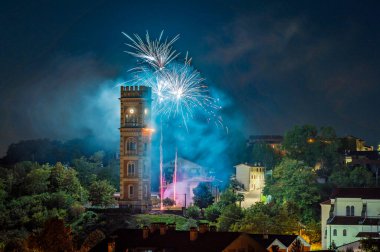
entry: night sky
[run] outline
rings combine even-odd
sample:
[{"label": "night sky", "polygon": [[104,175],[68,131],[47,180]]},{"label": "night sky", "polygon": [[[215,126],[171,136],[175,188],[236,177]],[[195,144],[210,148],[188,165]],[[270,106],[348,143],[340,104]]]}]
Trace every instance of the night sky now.
[{"label": "night sky", "polygon": [[22,140],[39,138],[68,139],[90,133],[106,138],[110,135],[117,138],[119,90],[112,86],[127,79],[127,70],[133,66],[133,59],[124,52],[126,39],[121,33],[144,35],[147,29],[152,36],[157,36],[162,29],[169,38],[180,33],[180,39],[174,46],[184,56],[187,50],[193,58],[193,63],[202,73],[211,88],[218,91],[228,114],[225,119],[226,125],[232,127],[239,121],[237,128],[247,136],[251,134],[280,134],[298,124],[310,124],[335,127],[339,135],[353,135],[363,138],[373,145],[380,142],[380,118],[378,110],[380,106],[380,26],[380,1],[303,1],[290,3],[262,1],[96,1],[0,1],[0,156],[4,155],[8,144]]}]

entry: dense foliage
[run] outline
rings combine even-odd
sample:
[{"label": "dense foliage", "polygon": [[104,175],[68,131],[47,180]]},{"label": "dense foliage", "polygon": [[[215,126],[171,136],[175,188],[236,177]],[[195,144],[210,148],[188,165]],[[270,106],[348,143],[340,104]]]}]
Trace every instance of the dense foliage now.
[{"label": "dense foliage", "polygon": [[[102,207],[110,205],[114,203],[113,196],[115,189],[107,180],[98,179],[95,173],[91,182],[87,187],[85,182],[79,180],[78,172],[74,167],[70,167],[59,162],[54,165],[44,164],[42,165],[34,162],[24,161],[9,167],[0,167],[0,244],[0,248],[9,243],[15,246],[21,241],[28,241],[28,246],[40,248],[51,245],[42,241],[56,232],[70,233],[77,234],[85,232],[87,224],[78,222],[86,215],[85,207],[90,205]],[[72,226],[72,230],[64,229],[60,230],[57,228],[62,226],[64,222]],[[55,225],[57,229],[47,229]],[[53,248],[56,245],[51,244]]]}]

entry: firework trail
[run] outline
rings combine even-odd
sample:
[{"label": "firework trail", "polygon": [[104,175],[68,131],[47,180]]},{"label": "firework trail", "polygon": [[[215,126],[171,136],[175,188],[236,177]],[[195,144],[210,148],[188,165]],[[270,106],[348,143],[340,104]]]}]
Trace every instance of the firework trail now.
[{"label": "firework trail", "polygon": [[169,40],[166,37],[165,41],[162,41],[163,31],[162,31],[158,39],[154,40],[151,40],[148,32],[146,33],[145,42],[139,35],[135,34],[132,37],[127,34],[123,32],[122,34],[126,36],[131,42],[125,44],[134,50],[132,51],[124,51],[127,53],[139,59],[144,63],[146,63],[150,66],[156,70],[163,70],[167,64],[168,64],[173,60],[179,55],[176,51],[172,49],[172,45],[179,39],[179,35],[176,35],[173,39]]}]

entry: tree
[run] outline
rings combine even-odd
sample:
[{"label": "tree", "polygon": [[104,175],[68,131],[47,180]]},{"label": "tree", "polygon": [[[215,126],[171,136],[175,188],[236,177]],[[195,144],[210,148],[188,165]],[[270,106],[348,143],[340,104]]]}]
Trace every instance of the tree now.
[{"label": "tree", "polygon": [[296,202],[302,213],[303,220],[306,221],[316,217],[315,210],[320,198],[317,185],[315,172],[309,167],[302,162],[288,158],[284,158],[280,164],[275,167],[273,174],[274,183],[270,187],[264,190],[274,197],[275,201],[280,203],[291,202]]},{"label": "tree", "polygon": [[186,214],[184,215],[188,218],[196,219],[199,218],[200,214],[200,210],[198,206],[191,206],[186,209]]},{"label": "tree", "polygon": [[102,180],[100,181],[93,181],[89,188],[89,200],[92,204],[94,206],[106,207],[115,204],[115,200],[113,196],[116,191],[116,189],[106,180]]},{"label": "tree", "polygon": [[214,199],[207,183],[203,182],[200,182],[198,186],[193,189],[194,197],[193,196],[194,204],[196,205],[200,208],[205,208],[212,204]]},{"label": "tree", "polygon": [[25,179],[23,186],[26,193],[30,195],[43,193],[48,191],[49,179],[50,174],[50,170],[48,166],[44,166],[40,168],[33,169],[28,173]]},{"label": "tree", "polygon": [[222,231],[230,231],[231,227],[243,217],[243,213],[241,208],[235,204],[230,204],[223,209],[221,214],[219,218],[218,219],[219,229]]},{"label": "tree", "polygon": [[340,145],[340,141],[337,137],[334,129],[330,127],[322,127],[319,132],[315,126],[309,125],[305,125],[301,126],[296,126],[291,130],[287,131],[284,138],[283,146],[289,158],[305,162],[306,165],[313,167],[318,163],[320,167],[319,173],[325,176],[329,175],[334,167],[339,163],[339,155],[338,150]]},{"label": "tree", "polygon": [[266,143],[262,142],[258,142],[253,145],[251,155],[250,162],[259,163],[268,169],[272,169],[273,168],[277,165],[281,158],[280,154],[278,153]]},{"label": "tree", "polygon": [[50,190],[53,192],[63,191],[69,194],[76,200],[84,203],[87,199],[87,191],[81,186],[80,182],[77,177],[77,173],[74,169],[63,166],[59,161],[52,169],[49,180],[50,180]]},{"label": "tree", "polygon": [[266,204],[259,202],[247,208],[244,212],[244,216],[240,222],[235,225],[235,229],[242,232],[259,233],[272,233],[291,234],[297,232],[299,229],[299,219],[296,211],[292,210],[293,206],[289,203],[282,205],[272,203]]},{"label": "tree", "polygon": [[205,209],[205,216],[208,221],[212,222],[216,222],[219,217],[221,213],[220,209],[219,208],[216,204],[213,204],[209,206]]},{"label": "tree", "polygon": [[310,243],[310,244],[319,243],[321,240],[321,223],[314,220],[313,220],[306,224],[306,228],[305,233],[309,239]]},{"label": "tree", "polygon": [[240,193],[236,195],[236,198],[239,203],[239,207],[241,207],[241,202],[245,200],[245,198],[244,194]]},{"label": "tree", "polygon": [[220,199],[217,204],[222,209],[227,206],[231,204],[235,204],[237,200],[237,196],[236,195],[233,191],[232,188],[228,188],[221,194]]},{"label": "tree", "polygon": [[175,201],[173,199],[166,197],[168,198],[163,199],[163,205],[166,206],[171,206],[175,205]]},{"label": "tree", "polygon": [[352,169],[349,167],[345,166],[341,166],[332,173],[330,177],[330,182],[337,187],[368,187],[373,185],[374,181],[374,179],[372,173],[365,168],[360,166],[356,167]]}]

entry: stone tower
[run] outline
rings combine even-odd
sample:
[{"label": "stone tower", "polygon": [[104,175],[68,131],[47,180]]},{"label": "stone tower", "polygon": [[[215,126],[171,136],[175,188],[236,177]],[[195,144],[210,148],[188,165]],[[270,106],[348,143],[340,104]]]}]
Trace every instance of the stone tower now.
[{"label": "stone tower", "polygon": [[151,210],[151,158],[150,154],[151,146],[151,139],[152,129],[149,128],[151,119],[151,88],[143,86],[131,86],[123,87],[122,85],[120,100],[121,107],[120,138],[120,197],[119,206],[131,208],[135,212],[143,212]]}]

